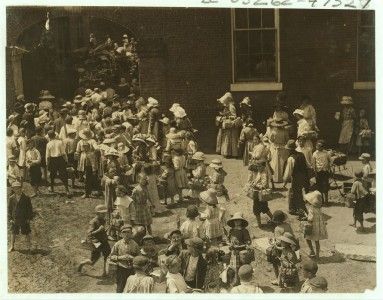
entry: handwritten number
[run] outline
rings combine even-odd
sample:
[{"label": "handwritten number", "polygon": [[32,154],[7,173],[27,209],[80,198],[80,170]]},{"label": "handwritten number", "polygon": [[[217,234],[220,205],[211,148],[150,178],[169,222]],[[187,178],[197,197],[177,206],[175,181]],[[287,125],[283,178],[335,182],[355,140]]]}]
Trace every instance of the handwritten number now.
[{"label": "handwritten number", "polygon": [[371,1],[372,0],[367,0],[365,4],[362,8],[364,9],[367,8],[367,7]]},{"label": "handwritten number", "polygon": [[281,1],[276,0],[272,0],[271,3],[272,5],[277,6],[281,5]]},{"label": "handwritten number", "polygon": [[265,2],[260,2],[263,0],[257,0],[252,4],[255,5],[267,5],[267,3]]},{"label": "handwritten number", "polygon": [[218,3],[218,0],[202,0],[202,3],[207,4],[214,3]]},{"label": "handwritten number", "polygon": [[324,4],[324,7],[326,7],[331,0],[327,0]]},{"label": "handwritten number", "polygon": [[231,0],[232,3],[237,3],[239,1],[237,0]]},{"label": "handwritten number", "polygon": [[351,0],[351,2],[346,4],[345,3],[345,7],[356,8],[356,6],[354,4],[354,0]]},{"label": "handwritten number", "polygon": [[282,5],[286,5],[284,6],[288,5],[292,5],[293,4],[289,1],[291,0],[283,0],[282,3]]},{"label": "handwritten number", "polygon": [[332,5],[332,7],[339,7],[342,3],[342,1],[340,0],[335,0],[338,4],[336,5]]},{"label": "handwritten number", "polygon": [[[317,1],[318,0],[310,0],[308,1],[312,3],[311,7],[314,8]],[[329,1],[331,0],[327,0]]]},{"label": "handwritten number", "polygon": [[250,0],[245,0],[247,1],[242,1],[243,6],[244,5],[248,5],[250,2]]}]

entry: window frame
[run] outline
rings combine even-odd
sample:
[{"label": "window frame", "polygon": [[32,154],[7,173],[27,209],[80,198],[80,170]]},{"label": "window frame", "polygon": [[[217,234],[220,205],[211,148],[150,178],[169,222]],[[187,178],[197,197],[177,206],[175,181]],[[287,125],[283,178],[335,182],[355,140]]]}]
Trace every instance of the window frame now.
[{"label": "window frame", "polygon": [[[256,90],[282,90],[282,85],[280,81],[280,22],[279,9],[274,9],[274,18],[276,35],[275,48],[275,53],[276,57],[275,64],[275,80],[250,80],[238,81],[235,77],[236,69],[235,50],[234,31],[236,31],[235,24],[235,8],[231,8],[231,46],[232,72],[232,78],[231,91],[238,91],[245,90],[243,91]],[[237,31],[246,31],[250,29],[241,29]]]},{"label": "window frame", "polygon": [[[371,90],[375,89],[376,73],[376,60],[375,63],[375,81],[363,81],[359,79],[359,37],[361,22],[361,13],[363,13],[363,11],[357,11],[356,34],[356,62],[355,60],[356,67],[356,71],[355,76],[356,80],[353,85],[354,90]],[[375,39],[376,35],[376,15],[375,13],[374,18],[375,23],[373,26],[375,32]],[[375,40],[374,46],[375,54],[375,60],[376,58],[376,38]],[[367,27],[372,27],[372,26],[364,26]]]}]

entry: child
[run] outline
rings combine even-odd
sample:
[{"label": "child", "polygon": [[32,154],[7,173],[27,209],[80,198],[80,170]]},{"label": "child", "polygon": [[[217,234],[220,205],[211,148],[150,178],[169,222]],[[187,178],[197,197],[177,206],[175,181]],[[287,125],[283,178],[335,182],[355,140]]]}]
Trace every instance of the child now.
[{"label": "child", "polygon": [[283,187],[286,187],[287,182],[291,179],[291,186],[288,193],[288,198],[289,214],[293,215],[297,215],[302,210],[307,213],[307,210],[304,203],[303,198],[302,190],[304,187],[306,194],[309,190],[309,180],[308,169],[305,157],[302,153],[297,151],[296,144],[294,140],[288,140],[286,147],[290,151],[290,155],[287,162],[283,177],[284,184]]},{"label": "child", "polygon": [[34,190],[34,194],[30,197],[32,197],[36,196],[39,191],[38,189],[42,179],[41,166],[40,167],[41,161],[41,156],[38,150],[36,149],[35,144],[33,140],[28,140],[27,142],[26,163],[26,167],[28,168],[29,172],[30,183]]},{"label": "child", "polygon": [[318,270],[318,266],[316,262],[312,260],[306,260],[302,265],[303,272],[303,276],[305,280],[302,285],[301,288],[300,293],[312,293],[313,291],[313,287],[311,283],[311,282],[316,276],[316,274]]},{"label": "child", "polygon": [[10,156],[8,161],[9,163],[7,172],[7,176],[8,182],[11,187],[14,182],[21,182],[21,173],[19,168],[16,162],[17,162],[16,158],[14,156]]},{"label": "child", "polygon": [[133,190],[132,194],[132,198],[134,202],[135,210],[135,224],[145,226],[148,233],[152,235],[152,230],[151,226],[152,222],[151,207],[153,205],[150,200],[147,185],[148,187],[148,177],[142,174],[139,178],[139,182],[137,186]]},{"label": "child", "polygon": [[144,172],[148,179],[148,185],[147,187],[149,195],[150,202],[154,205],[153,210],[154,208],[153,214],[154,216],[162,213],[166,210],[165,209],[160,203],[159,195],[158,191],[157,178],[156,174],[154,172],[154,168],[153,164],[148,163],[144,165]]},{"label": "child", "polygon": [[187,220],[183,222],[181,226],[180,225],[180,230],[183,237],[187,239],[190,238],[196,237],[200,237],[200,224],[196,219],[197,216],[199,216],[199,212],[197,206],[193,205],[189,205],[187,208],[186,213]]},{"label": "child", "polygon": [[142,247],[140,251],[141,255],[144,256],[149,259],[148,265],[147,266],[146,273],[149,274],[152,272],[154,267],[158,267],[158,253],[154,239],[151,235],[145,235],[142,240]]},{"label": "child", "polygon": [[[286,232],[281,236],[277,238],[280,242],[282,250],[281,251],[281,255],[279,259],[280,261],[279,278],[278,285],[283,288],[289,288],[296,287],[299,282],[298,270],[297,266],[298,262],[298,259],[295,252],[293,248],[297,246],[297,243],[293,235],[287,232]],[[276,282],[271,282],[274,284]]]},{"label": "child", "polygon": [[248,166],[250,157],[249,156],[249,155],[252,150],[252,143],[254,136],[258,135],[258,131],[254,127],[254,123],[252,119],[249,119],[244,128],[241,131],[238,146],[239,149],[243,148],[243,164],[244,166]]},{"label": "child", "polygon": [[105,173],[101,181],[101,185],[104,186],[104,195],[105,205],[108,209],[107,216],[108,223],[110,221],[111,213],[112,213],[114,209],[113,205],[115,200],[116,200],[116,193],[115,189],[117,185],[119,180],[118,176],[116,176],[116,170],[111,168],[110,168],[107,173]]},{"label": "child", "polygon": [[368,201],[368,195],[369,195],[366,189],[364,188],[362,179],[363,173],[362,171],[356,171],[355,174],[355,180],[352,186],[351,190],[351,194],[355,195],[355,202],[353,210],[353,216],[354,220],[353,224],[349,225],[352,226],[356,228],[357,230],[356,224],[357,220],[360,224],[360,230],[364,230],[363,222],[364,220],[363,213],[367,211]]},{"label": "child", "polygon": [[183,190],[187,188],[188,186],[188,180],[185,169],[186,159],[183,153],[183,149],[178,149],[174,150],[174,155],[172,159],[173,165],[174,165],[175,175],[175,179],[178,191],[179,198],[179,202],[183,202],[183,193],[182,195]]},{"label": "child", "polygon": [[[304,235],[304,237],[310,249],[309,257],[314,257],[319,258],[320,250],[320,240],[327,239],[328,237],[325,220],[323,215],[321,211],[322,201],[322,197],[320,191],[315,191],[308,193],[304,196],[305,201],[306,201],[310,204],[308,208],[307,221],[312,224],[312,232]],[[315,252],[311,241],[315,241],[316,253]]]},{"label": "child", "polygon": [[363,167],[362,166],[363,176],[363,184],[366,189],[368,189],[371,187],[372,181],[369,177],[369,176],[372,172],[372,168],[370,164],[370,160],[371,158],[370,154],[366,153],[363,153],[359,158],[359,160],[361,160]]},{"label": "child", "polygon": [[19,151],[18,164],[19,167],[21,172],[22,181],[24,180],[26,175],[25,172],[25,167],[26,153],[27,147],[26,142],[27,140],[25,134],[25,128],[20,128],[18,135],[17,142]]},{"label": "child", "polygon": [[205,220],[202,225],[202,235],[209,239],[212,242],[221,241],[224,233],[223,227],[224,211],[223,209],[217,206],[218,202],[216,189],[211,188],[206,191],[200,193],[200,199],[207,204],[206,209],[203,214]]},{"label": "child", "polygon": [[224,197],[226,201],[230,201],[230,197],[229,197],[227,188],[224,185],[224,181],[227,174],[223,169],[222,161],[219,159],[213,159],[209,166],[209,167],[213,169],[213,171],[211,175],[210,176],[210,181],[211,183],[209,187],[217,191],[217,197]]},{"label": "child", "polygon": [[112,241],[115,241],[120,239],[120,230],[123,225],[123,221],[120,214],[119,209],[118,211],[117,209],[112,212],[110,217],[109,228],[107,231],[108,235],[108,239]]},{"label": "child", "polygon": [[68,128],[66,136],[64,140],[65,152],[67,156],[68,160],[67,168],[68,172],[72,181],[72,186],[74,189],[75,185],[75,169],[77,165],[77,163],[75,160],[75,154],[77,146],[76,140],[75,139],[77,131],[76,130],[72,128]]},{"label": "child", "polygon": [[262,289],[256,284],[254,284],[253,279],[254,281],[253,274],[254,272],[252,266],[249,264],[245,264],[240,267],[238,271],[238,275],[240,280],[240,285],[236,286],[232,288],[231,293],[235,294],[250,293],[248,294],[259,293],[263,293]]},{"label": "child", "polygon": [[315,277],[311,280],[312,292],[315,293],[325,293],[327,292],[328,284],[327,280],[324,277],[318,276],[316,277]]},{"label": "child", "polygon": [[184,278],[181,274],[181,260],[178,256],[172,255],[173,256],[169,256],[166,260],[165,265],[168,271],[166,277],[166,293],[191,293],[192,289],[187,285]]},{"label": "child", "polygon": [[116,188],[116,200],[114,204],[115,204],[125,226],[129,224],[132,225],[134,224],[135,216],[135,210],[132,198],[128,196],[128,192],[126,188],[122,185],[118,185]]},{"label": "child", "polygon": [[357,145],[359,151],[359,155],[363,152],[368,152],[369,149],[372,136],[372,132],[369,126],[367,118],[365,109],[361,109],[359,112],[359,118],[357,126],[358,126],[358,130],[356,140],[356,147]]},{"label": "child", "polygon": [[187,131],[185,134],[184,139],[184,147],[186,154],[186,164],[185,168],[186,168],[188,174],[191,174],[192,170],[195,169],[195,164],[194,166],[195,161],[193,158],[194,154],[197,153],[197,144],[193,135],[191,132]]},{"label": "child", "polygon": [[84,265],[94,265],[98,260],[102,254],[104,258],[103,271],[102,276],[106,276],[106,265],[107,259],[110,253],[111,253],[111,249],[109,244],[105,226],[106,224],[105,215],[107,212],[107,207],[104,205],[97,205],[95,209],[96,217],[89,222],[90,226],[88,232],[88,240],[92,246],[91,259],[86,260],[80,263],[77,270],[81,272]]},{"label": "child", "polygon": [[255,215],[258,226],[260,228],[262,227],[261,218],[260,214],[263,213],[268,215],[271,221],[272,217],[272,214],[268,206],[268,202],[263,200],[262,196],[268,188],[269,179],[268,178],[268,174],[266,170],[266,160],[260,160],[256,161],[252,161],[255,168],[248,184],[249,190],[254,192],[252,193],[253,205],[253,214]]},{"label": "child", "polygon": [[149,262],[148,258],[141,256],[137,256],[133,258],[133,267],[136,274],[129,276],[126,282],[124,293],[136,293],[134,294],[143,293],[152,293],[154,288],[154,279],[151,277],[146,275],[147,266]]},{"label": "child", "polygon": [[[160,177],[160,182],[162,182],[162,185],[164,189],[164,199],[166,204],[169,209],[174,202],[174,196],[178,194],[178,190],[175,178],[175,171],[171,156],[170,155],[166,155],[163,159],[163,164],[162,173]],[[170,205],[166,202],[169,197],[170,199]]]},{"label": "child", "polygon": [[199,205],[199,193],[203,191],[205,188],[206,166],[204,161],[205,157],[204,153],[200,152],[197,152],[193,154],[192,159],[195,163],[194,164],[193,162],[194,168],[191,172],[193,177],[192,178],[190,183],[191,191],[191,197],[196,203],[198,207]]},{"label": "child", "polygon": [[328,206],[328,202],[329,180],[331,168],[331,160],[329,152],[324,149],[324,140],[318,140],[316,146],[316,150],[313,154],[312,160],[313,164],[314,171],[316,176],[316,182],[317,188],[321,193],[324,201],[323,206]]},{"label": "child", "polygon": [[243,218],[242,213],[236,212],[231,219],[228,220],[227,223],[228,226],[231,227],[228,237],[231,244],[234,245],[241,246],[245,245],[249,245],[251,244],[251,240],[249,232],[246,228],[248,226],[248,222],[247,220]]}]

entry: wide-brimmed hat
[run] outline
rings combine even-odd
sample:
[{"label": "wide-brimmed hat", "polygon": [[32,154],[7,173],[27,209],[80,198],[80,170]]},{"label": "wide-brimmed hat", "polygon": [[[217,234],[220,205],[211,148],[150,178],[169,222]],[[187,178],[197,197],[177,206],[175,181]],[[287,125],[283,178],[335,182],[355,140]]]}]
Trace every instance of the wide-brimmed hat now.
[{"label": "wide-brimmed hat", "polygon": [[276,223],[277,224],[283,223],[286,220],[287,216],[284,212],[280,210],[275,210],[277,211],[274,211],[272,218],[272,222]]},{"label": "wide-brimmed hat", "polygon": [[364,160],[362,159],[370,160],[371,159],[371,155],[368,153],[362,153],[359,158],[359,160]]},{"label": "wide-brimmed hat", "polygon": [[156,141],[154,137],[150,136],[146,137],[145,141],[153,144],[156,144]]},{"label": "wide-brimmed hat", "polygon": [[304,111],[301,109],[295,109],[293,113],[294,116],[298,115],[299,116],[303,117],[304,115]]},{"label": "wide-brimmed hat", "polygon": [[149,262],[149,259],[147,257],[140,255],[133,258],[133,267],[136,269],[145,270]]},{"label": "wide-brimmed hat", "polygon": [[72,134],[77,133],[77,130],[73,128],[71,128],[71,127],[67,129],[67,135],[68,135]]},{"label": "wide-brimmed hat", "polygon": [[94,133],[88,128],[86,128],[82,129],[79,133],[79,137],[82,139],[86,140],[90,139],[94,137]]},{"label": "wide-brimmed hat", "polygon": [[78,104],[82,103],[83,99],[82,95],[76,95],[73,101],[74,101],[75,104]]},{"label": "wide-brimmed hat", "polygon": [[51,94],[49,90],[45,90],[43,91],[42,91],[40,96],[39,99],[44,100],[52,100],[56,98],[52,95]]},{"label": "wide-brimmed hat", "polygon": [[148,100],[148,107],[155,107],[159,106],[159,104],[158,100],[154,99],[153,97],[149,97]]},{"label": "wide-brimmed hat", "polygon": [[162,123],[164,124],[167,125],[170,123],[170,119],[166,117],[163,117],[163,118],[158,121]]},{"label": "wide-brimmed hat", "polygon": [[21,187],[22,186],[21,182],[17,181],[14,181],[11,185],[12,188]]},{"label": "wide-brimmed hat", "polygon": [[150,240],[154,241],[154,237],[151,235],[147,234],[142,238],[142,242],[146,240]]},{"label": "wide-brimmed hat", "polygon": [[193,160],[204,161],[205,159],[205,154],[203,152],[199,151],[195,153],[194,153],[192,157]]},{"label": "wide-brimmed hat", "polygon": [[208,204],[213,205],[214,205],[218,204],[217,193],[215,189],[214,189],[211,188],[206,191],[201,192],[200,195],[201,200]]},{"label": "wide-brimmed hat", "polygon": [[234,227],[234,221],[239,220],[242,222],[244,228],[248,226],[248,222],[247,220],[243,218],[243,214],[241,212],[237,212],[227,221],[227,225],[231,227]]},{"label": "wide-brimmed hat", "polygon": [[275,118],[277,119],[274,119],[270,122],[270,126],[273,127],[284,127],[288,125],[288,122],[285,120],[279,118]]},{"label": "wide-brimmed hat", "polygon": [[353,100],[351,96],[342,96],[340,104],[345,105],[349,105],[353,104]]},{"label": "wide-brimmed hat", "polygon": [[28,110],[33,110],[37,105],[33,103],[26,103],[24,106],[25,109]]},{"label": "wide-brimmed hat", "polygon": [[185,242],[185,244],[194,248],[197,250],[202,251],[204,247],[204,243],[202,239],[198,237],[192,237],[194,238],[187,239]]},{"label": "wide-brimmed hat", "polygon": [[67,108],[72,108],[73,106],[73,105],[70,101],[66,101],[62,106],[62,107]]},{"label": "wide-brimmed hat", "polygon": [[94,91],[90,89],[86,89],[85,92],[85,96],[88,97],[92,96],[94,92],[92,92]]},{"label": "wide-brimmed hat", "polygon": [[249,107],[253,106],[251,104],[251,99],[249,97],[245,97],[240,103],[240,107],[241,106],[245,105]]},{"label": "wide-brimmed hat", "polygon": [[50,118],[49,118],[47,113],[45,113],[38,117],[38,122],[40,125],[43,124],[48,123],[50,120]]},{"label": "wide-brimmed hat", "polygon": [[220,168],[224,167],[222,165],[222,161],[219,159],[213,159],[209,165],[209,167],[214,168]]},{"label": "wide-brimmed hat", "polygon": [[95,212],[98,213],[106,213],[108,211],[106,206],[102,204],[98,205],[95,207]]},{"label": "wide-brimmed hat", "polygon": [[277,237],[277,240],[283,241],[292,245],[296,246],[297,244],[295,237],[289,232],[283,232],[285,233],[281,236]]},{"label": "wide-brimmed hat", "polygon": [[137,143],[141,143],[147,145],[149,144],[146,143],[146,139],[145,135],[138,133],[139,134],[135,134],[132,139],[132,142]]},{"label": "wide-brimmed hat", "polygon": [[232,101],[233,101],[232,93],[228,92],[224,94],[221,98],[217,99],[217,101],[224,105],[226,105]]},{"label": "wide-brimmed hat", "polygon": [[198,216],[199,214],[198,207],[195,205],[189,205],[187,208],[186,213],[186,217],[190,218],[194,218]]},{"label": "wide-brimmed hat", "polygon": [[304,199],[309,203],[315,207],[321,207],[322,205],[322,196],[320,192],[316,190],[315,191],[308,193],[304,195]]},{"label": "wide-brimmed hat", "polygon": [[19,94],[21,95],[18,95],[16,99],[18,100],[16,101],[23,101],[25,98],[23,94]]},{"label": "wide-brimmed hat", "polygon": [[168,110],[174,113],[175,109],[178,107],[180,107],[180,104],[178,103],[173,103],[170,109]]},{"label": "wide-brimmed hat", "polygon": [[124,154],[128,152],[129,150],[128,146],[127,148],[126,145],[123,143],[121,142],[117,144],[117,151],[120,153]]},{"label": "wide-brimmed hat", "polygon": [[114,138],[105,138],[102,143],[107,145],[112,144],[116,142]]},{"label": "wide-brimmed hat", "polygon": [[177,118],[183,118],[187,116],[186,111],[181,107],[177,107],[174,111],[174,116]]},{"label": "wide-brimmed hat", "polygon": [[105,157],[109,156],[113,156],[118,157],[120,156],[118,151],[116,149],[112,148],[110,148],[104,155]]},{"label": "wide-brimmed hat", "polygon": [[292,139],[290,141],[289,139],[285,147],[285,148],[291,150],[295,150],[296,148],[296,141]]},{"label": "wide-brimmed hat", "polygon": [[134,229],[133,228],[132,225],[128,224],[124,224],[120,229],[120,232],[124,232],[130,230]]}]

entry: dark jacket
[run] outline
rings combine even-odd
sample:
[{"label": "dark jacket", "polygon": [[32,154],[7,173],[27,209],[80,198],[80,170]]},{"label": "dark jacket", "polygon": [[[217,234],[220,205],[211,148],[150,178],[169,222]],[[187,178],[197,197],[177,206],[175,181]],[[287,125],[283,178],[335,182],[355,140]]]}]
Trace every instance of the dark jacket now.
[{"label": "dark jacket", "polygon": [[[204,284],[207,270],[207,263],[205,259],[204,259],[202,255],[200,255],[198,260],[196,273],[195,278],[195,288],[199,289],[203,289]],[[189,251],[185,250],[183,251],[182,251],[179,257],[181,258],[181,274],[185,277],[186,273],[190,258],[191,255]]]},{"label": "dark jacket", "polygon": [[33,219],[33,211],[31,202],[30,198],[23,193],[22,193],[18,202],[14,194],[9,200],[8,209],[8,218],[16,223],[26,223]]},{"label": "dark jacket", "polygon": [[310,185],[309,180],[309,176],[308,169],[305,157],[303,153],[300,152],[296,152],[291,155],[294,159],[295,163],[292,172],[292,185],[296,185],[297,183],[300,187],[304,187],[307,193]]}]

